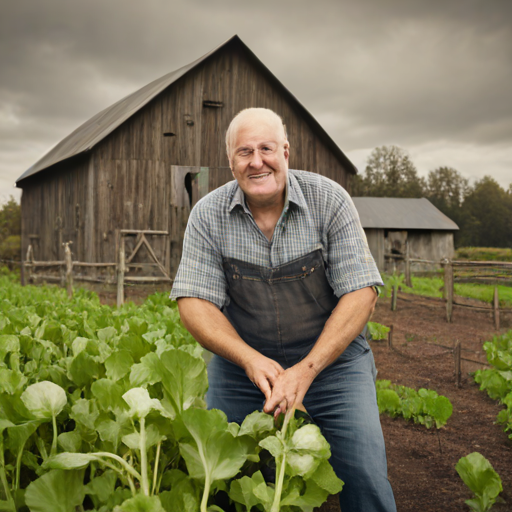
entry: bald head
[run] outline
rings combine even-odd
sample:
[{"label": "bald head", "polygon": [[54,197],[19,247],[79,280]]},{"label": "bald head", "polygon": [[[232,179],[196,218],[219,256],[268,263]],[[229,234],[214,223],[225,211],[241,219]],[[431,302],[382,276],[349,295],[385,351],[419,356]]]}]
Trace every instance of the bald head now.
[{"label": "bald head", "polygon": [[230,124],[226,133],[226,149],[229,161],[231,162],[238,132],[245,126],[257,124],[264,124],[275,129],[282,143],[287,143],[287,137],[286,130],[282,118],[270,109],[260,108],[249,108],[241,111],[234,117]]}]

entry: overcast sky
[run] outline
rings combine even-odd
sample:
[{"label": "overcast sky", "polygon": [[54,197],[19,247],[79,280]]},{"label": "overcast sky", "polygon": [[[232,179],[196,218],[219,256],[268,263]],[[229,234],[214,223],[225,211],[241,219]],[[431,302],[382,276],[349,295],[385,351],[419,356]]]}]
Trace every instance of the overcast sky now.
[{"label": "overcast sky", "polygon": [[512,180],[512,0],[271,0],[84,0],[0,0],[0,203],[12,195],[19,199],[20,191],[12,187],[16,179],[53,146],[97,112],[153,80],[200,57],[236,33],[299,100],[309,110],[362,172],[369,152],[376,146],[394,144],[408,150],[421,176],[440,166],[453,166],[472,182],[489,174],[507,189]]}]

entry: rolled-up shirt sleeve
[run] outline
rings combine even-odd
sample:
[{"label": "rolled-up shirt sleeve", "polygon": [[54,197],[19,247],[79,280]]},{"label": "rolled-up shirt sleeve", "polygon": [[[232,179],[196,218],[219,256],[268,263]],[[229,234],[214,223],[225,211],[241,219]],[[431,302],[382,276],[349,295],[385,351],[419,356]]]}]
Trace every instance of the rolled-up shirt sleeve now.
[{"label": "rolled-up shirt sleeve", "polygon": [[343,188],[339,186],[332,196],[333,206],[330,210],[332,214],[328,222],[327,238],[328,242],[328,259],[327,276],[336,296],[340,297],[347,293],[366,287],[383,285],[382,279],[369,249],[365,233],[361,225],[358,213],[352,200],[349,195]]},{"label": "rolled-up shirt sleeve", "polygon": [[227,298],[227,287],[222,265],[222,256],[215,244],[210,234],[207,218],[207,212],[200,208],[200,203],[191,211],[184,237],[183,250],[179,268],[172,286],[170,298],[174,300],[184,297],[191,297],[203,299],[212,302],[220,309],[225,305]]}]

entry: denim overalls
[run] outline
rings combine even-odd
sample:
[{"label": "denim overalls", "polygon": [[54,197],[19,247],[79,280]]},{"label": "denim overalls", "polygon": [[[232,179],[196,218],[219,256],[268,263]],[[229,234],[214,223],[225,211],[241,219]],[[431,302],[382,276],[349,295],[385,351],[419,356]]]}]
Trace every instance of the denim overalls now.
[{"label": "denim overalls", "polygon": [[[313,382],[304,399],[304,405],[331,445],[332,456],[330,461],[336,473],[345,483],[340,499],[341,512],[395,512],[396,508],[392,491],[387,476],[387,466],[384,443],[376,400],[375,382],[376,372],[372,353],[364,336],[359,334],[336,361],[322,371]],[[266,356],[275,360],[285,369],[294,365],[307,355],[316,341],[338,300],[327,280],[322,252],[318,250],[277,268],[261,267],[233,259],[225,259],[223,264],[230,302],[222,311],[245,342]],[[210,386],[207,395],[208,407],[224,410],[230,421],[242,422],[247,414],[263,408],[264,396],[252,383],[241,368],[218,356],[213,356],[208,368]]]}]

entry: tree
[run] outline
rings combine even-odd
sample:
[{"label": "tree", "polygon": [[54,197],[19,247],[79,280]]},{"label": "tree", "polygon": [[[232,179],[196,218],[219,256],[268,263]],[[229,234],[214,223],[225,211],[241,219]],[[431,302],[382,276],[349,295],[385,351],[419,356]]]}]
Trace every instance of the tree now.
[{"label": "tree", "polygon": [[374,149],[367,159],[367,165],[364,176],[358,177],[354,180],[353,195],[371,196],[378,197],[407,197],[416,198],[423,197],[426,184],[424,179],[419,177],[416,169],[414,165],[406,151],[396,146],[382,146]]},{"label": "tree", "polygon": [[506,191],[491,176],[486,176],[480,180],[476,182],[474,187],[464,200],[461,210],[461,234],[458,245],[463,246],[498,247],[512,247],[512,194]]},{"label": "tree", "polygon": [[20,238],[21,234],[21,208],[12,195],[8,202],[3,205],[0,209],[0,259],[13,259],[20,260],[21,254]]}]

